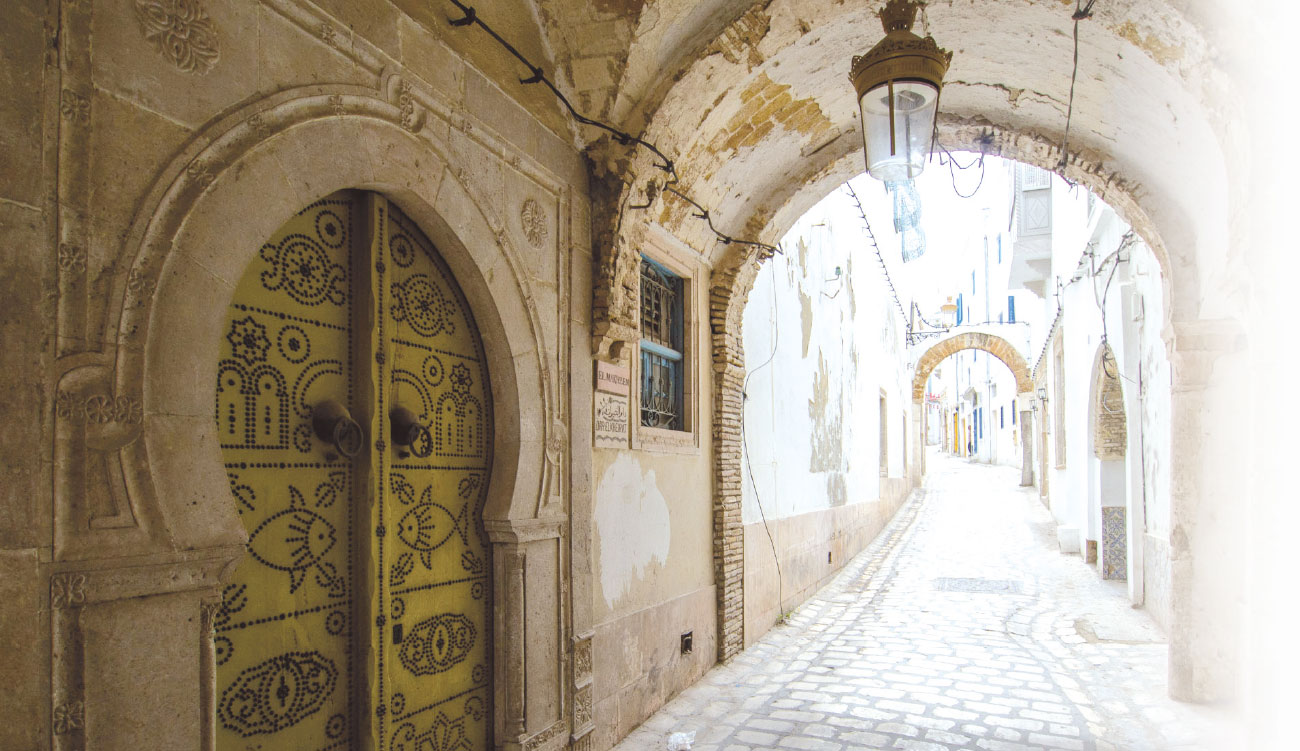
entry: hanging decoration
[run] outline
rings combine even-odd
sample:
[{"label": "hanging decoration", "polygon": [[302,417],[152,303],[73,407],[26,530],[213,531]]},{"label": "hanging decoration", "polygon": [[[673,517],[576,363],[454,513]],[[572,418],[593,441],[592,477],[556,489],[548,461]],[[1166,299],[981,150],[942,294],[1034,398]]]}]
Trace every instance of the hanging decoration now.
[{"label": "hanging decoration", "polygon": [[902,258],[905,263],[920,257],[926,251],[926,236],[921,224],[921,199],[913,180],[886,182],[886,188],[893,200],[893,218],[895,231],[901,236]]}]

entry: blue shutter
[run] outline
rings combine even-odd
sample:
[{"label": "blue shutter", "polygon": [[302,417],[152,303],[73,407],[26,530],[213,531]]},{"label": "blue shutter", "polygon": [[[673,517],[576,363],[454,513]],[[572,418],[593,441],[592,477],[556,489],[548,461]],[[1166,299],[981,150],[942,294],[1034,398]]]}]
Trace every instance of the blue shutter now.
[{"label": "blue shutter", "polygon": [[1015,310],[1015,300],[1014,296],[1010,295],[1008,297],[1008,322],[1012,323],[1016,323]]}]

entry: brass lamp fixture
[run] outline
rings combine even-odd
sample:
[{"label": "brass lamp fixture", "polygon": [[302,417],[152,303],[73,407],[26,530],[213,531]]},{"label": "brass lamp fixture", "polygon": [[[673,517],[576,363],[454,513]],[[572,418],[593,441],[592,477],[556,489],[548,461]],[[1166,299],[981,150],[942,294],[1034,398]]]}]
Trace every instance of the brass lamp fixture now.
[{"label": "brass lamp fixture", "polygon": [[928,157],[937,116],[939,95],[953,53],[940,48],[931,36],[922,38],[911,31],[920,2],[913,0],[889,0],[879,14],[886,36],[867,53],[853,58],[851,79],[856,90],[860,107],[867,170],[873,177],[886,182],[909,180],[920,174]]}]

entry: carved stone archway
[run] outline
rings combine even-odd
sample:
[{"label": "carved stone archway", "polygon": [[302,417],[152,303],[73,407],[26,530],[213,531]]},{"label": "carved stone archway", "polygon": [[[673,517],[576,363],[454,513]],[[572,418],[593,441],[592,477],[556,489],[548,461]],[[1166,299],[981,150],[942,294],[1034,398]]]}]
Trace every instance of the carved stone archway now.
[{"label": "carved stone archway", "polygon": [[[495,409],[495,454],[484,517],[493,546],[496,624],[493,641],[496,738],[507,748],[521,748],[537,737],[554,738],[580,728],[567,717],[575,697],[560,683],[566,673],[559,664],[540,665],[568,653],[563,594],[558,585],[568,521],[562,472],[569,453],[565,401],[555,382],[554,344],[548,341],[528,269],[515,245],[527,239],[467,175],[444,130],[423,127],[425,110],[402,105],[396,92],[413,97],[391,73],[379,88],[336,86],[281,92],[217,120],[171,161],[147,195],[124,243],[129,264],[108,301],[105,330],[116,331],[116,346],[103,355],[85,355],[60,380],[62,390],[91,397],[106,392],[108,409],[120,402],[122,418],[104,443],[133,524],[106,529],[108,536],[66,523],[67,549],[127,547],[154,567],[70,572],[54,623],[58,646],[52,677],[55,696],[73,695],[87,678],[82,622],[63,607],[155,594],[175,594],[168,613],[193,612],[156,636],[161,652],[197,651],[197,673],[176,669],[147,691],[163,691],[193,711],[194,724],[173,728],[179,747],[204,747],[212,720],[214,664],[211,627],[223,571],[241,554],[245,540],[217,445],[212,388],[222,313],[250,257],[283,219],[319,197],[344,188],[363,188],[388,195],[432,239],[460,283],[482,330]],[[552,644],[524,637],[524,614],[551,607],[556,626]],[[130,691],[95,706],[97,721],[111,724],[134,700]],[[569,698],[547,716],[523,711],[532,692]],[[531,177],[567,213],[567,191],[547,173],[538,169]],[[525,592],[525,580],[556,581],[555,591]],[[117,633],[123,645],[140,642],[138,634]]]}]

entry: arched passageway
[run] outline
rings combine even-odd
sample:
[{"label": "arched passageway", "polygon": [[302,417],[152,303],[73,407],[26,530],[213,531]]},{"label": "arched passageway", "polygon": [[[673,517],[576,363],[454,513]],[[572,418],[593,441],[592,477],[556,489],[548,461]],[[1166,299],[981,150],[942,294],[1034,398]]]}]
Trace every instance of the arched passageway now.
[{"label": "arched passageway", "polygon": [[[665,230],[708,255],[713,367],[715,579],[718,583],[719,657],[731,657],[742,643],[743,561],[730,541],[742,536],[740,415],[745,356],[738,334],[742,311],[764,251],[738,243],[718,243],[710,225],[734,237],[775,242],[808,207],[862,168],[855,102],[842,80],[845,63],[880,35],[874,15],[851,3],[777,0],[758,6],[724,10],[721,4],[696,8],[709,30],[695,47],[665,45],[673,13],[629,14],[630,55],[610,55],[613,70],[627,70],[629,88],[611,87],[609,113],[624,118],[674,160],[685,191],[708,204],[710,224],[661,185],[661,159],[648,151],[601,150],[606,200],[593,207],[597,249],[593,338],[596,357],[613,359],[635,330],[634,259],[646,240]],[[1193,69],[1217,65],[1206,55],[1225,31],[1171,4],[1144,7],[1141,19],[1118,7],[1100,10],[1081,51],[1114,64],[1106,80],[1084,84],[1074,110],[1069,153],[1061,153],[1062,101],[1055,93],[1068,89],[1070,13],[1049,3],[1019,1],[1010,3],[953,5],[929,9],[928,30],[938,41],[961,39],[939,120],[938,140],[947,147],[997,155],[1056,171],[1088,188],[1117,211],[1148,242],[1166,274],[1170,293],[1160,314],[1168,323],[1172,347],[1186,347],[1187,361],[1212,361],[1231,349],[1235,324],[1218,321],[1232,303],[1204,279],[1241,274],[1229,261],[1240,238],[1227,232],[1233,198],[1222,190],[1237,170],[1240,145],[1222,137],[1224,112]],[[1197,645],[1231,640],[1232,624],[1203,614],[1223,611],[1203,606],[1207,595],[1189,566],[1174,573],[1176,598],[1188,603],[1174,650],[1172,682],[1179,695],[1210,697],[1233,681],[1232,657]],[[1200,523],[1206,505],[1217,503],[1198,481],[1178,495],[1180,526],[1194,550],[1225,550],[1235,533]],[[1175,368],[1177,399],[1190,401],[1175,413],[1199,424],[1208,382],[1201,367]],[[1200,475],[1220,454],[1190,440],[1175,452],[1188,477]],[[672,60],[672,82],[656,85],[642,78],[634,61]],[[1113,91],[1157,91],[1153,98],[1110,98]],[[1179,38],[1177,55],[1152,41]],[[1022,43],[1006,44],[1008,30]],[[1177,142],[1159,134],[1177,131]]]},{"label": "arched passageway", "polygon": [[958,352],[971,349],[986,352],[1007,366],[1015,379],[1017,395],[1016,409],[1019,414],[1022,460],[1021,485],[1033,485],[1032,450],[1033,384],[1031,371],[1023,355],[1009,341],[996,335],[982,332],[962,332],[940,340],[925,350],[916,361],[912,382],[912,453],[915,458],[911,468],[913,481],[919,485],[925,472],[926,420],[927,412],[924,407],[926,385],[935,369],[946,359]]},{"label": "arched passageway", "polygon": [[[225,572],[247,543],[221,458],[212,389],[226,305],[252,254],[288,215],[342,188],[383,192],[435,242],[475,310],[492,376],[494,455],[483,522],[493,547],[495,740],[512,748],[601,750],[718,659],[734,657],[745,643],[741,439],[746,359],[739,322],[765,250],[736,240],[776,241],[810,205],[862,168],[856,102],[844,75],[852,58],[880,38],[876,2],[829,0],[479,0],[473,4],[535,68],[529,70],[472,24],[467,2],[135,2],[133,11],[108,3],[13,0],[0,70],[8,82],[0,202],[8,241],[3,277],[14,314],[4,321],[6,364],[0,371],[9,453],[0,519],[3,673],[20,677],[9,708],[26,721],[0,725],[0,747],[74,749],[209,746],[215,710],[212,631]],[[1168,345],[1172,399],[1171,691],[1191,700],[1230,697],[1237,688],[1240,597],[1255,625],[1251,669],[1273,668],[1279,637],[1272,586],[1241,574],[1288,561],[1273,513],[1287,507],[1285,460],[1258,448],[1246,421],[1282,425],[1270,396],[1278,355],[1262,346],[1288,316],[1286,288],[1296,276],[1273,268],[1268,251],[1285,246],[1287,160],[1275,158],[1291,119],[1272,116],[1286,63],[1253,65],[1255,53],[1286,55],[1291,25],[1224,2],[1100,3],[1081,28],[1076,100],[1070,105],[1072,7],[1048,0],[931,4],[922,29],[958,52],[943,97],[938,143],[1050,168],[1096,192],[1146,239],[1164,272],[1169,294],[1148,315]],[[641,337],[639,274],[647,248],[672,256],[686,298],[681,392],[687,429],[665,437],[629,419],[640,407],[627,393]],[[653,151],[584,123],[537,81],[544,73],[579,111],[656,145]],[[626,498],[664,513],[601,529]],[[1291,671],[1278,669],[1258,685],[1290,687]],[[1266,543],[1243,552],[1243,528]],[[640,528],[663,532],[641,546]],[[1287,701],[1266,710],[1285,720]],[[660,494],[652,477],[676,483]]]},{"label": "arched passageway", "polygon": [[[1129,576],[1129,528],[1128,515],[1131,507],[1140,505],[1129,502],[1131,492],[1142,493],[1142,485],[1130,489],[1131,473],[1127,471],[1126,456],[1129,442],[1124,395],[1117,362],[1109,344],[1104,343],[1099,347],[1092,371],[1092,386],[1089,400],[1091,431],[1090,439],[1092,458],[1096,468],[1088,474],[1094,481],[1089,490],[1089,507],[1097,509],[1100,518],[1096,520],[1101,532],[1098,560],[1103,578],[1124,580]],[[1135,513],[1142,513],[1140,509],[1134,508]]]}]

